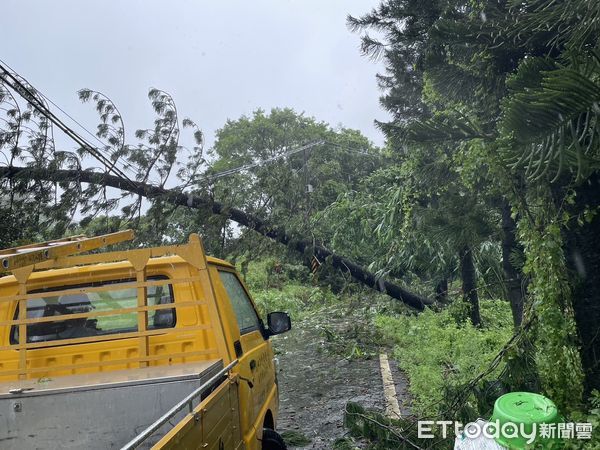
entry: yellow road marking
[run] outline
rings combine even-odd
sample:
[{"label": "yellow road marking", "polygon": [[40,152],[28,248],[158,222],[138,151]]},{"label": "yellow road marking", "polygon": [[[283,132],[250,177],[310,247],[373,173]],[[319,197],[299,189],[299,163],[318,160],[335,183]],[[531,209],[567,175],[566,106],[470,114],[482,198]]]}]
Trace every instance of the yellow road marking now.
[{"label": "yellow road marking", "polygon": [[388,359],[387,354],[380,354],[380,365],[383,383],[385,403],[385,412],[387,417],[395,419],[400,418],[401,414],[397,397],[395,386],[392,375]]}]

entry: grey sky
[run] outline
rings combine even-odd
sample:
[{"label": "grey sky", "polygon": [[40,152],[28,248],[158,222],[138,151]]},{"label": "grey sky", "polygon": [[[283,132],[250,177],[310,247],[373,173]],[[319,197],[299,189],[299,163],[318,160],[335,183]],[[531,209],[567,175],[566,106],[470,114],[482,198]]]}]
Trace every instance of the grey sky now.
[{"label": "grey sky", "polygon": [[212,143],[215,131],[229,119],[235,119],[258,108],[289,107],[326,122],[360,130],[377,144],[383,144],[383,137],[373,124],[375,118],[386,119],[388,115],[379,107],[375,74],[382,68],[359,54],[359,36],[346,29],[345,18],[348,13],[359,15],[369,10],[379,2],[375,0],[165,1],[42,1],[4,0],[2,7],[0,57],[49,97],[93,130],[96,122],[89,105],[83,105],[77,100],[76,91],[83,86],[99,90],[110,96],[120,109],[129,130],[151,126],[153,115],[147,96],[148,87],[155,87],[168,91],[175,99],[180,115],[194,119],[205,132],[208,144]]}]

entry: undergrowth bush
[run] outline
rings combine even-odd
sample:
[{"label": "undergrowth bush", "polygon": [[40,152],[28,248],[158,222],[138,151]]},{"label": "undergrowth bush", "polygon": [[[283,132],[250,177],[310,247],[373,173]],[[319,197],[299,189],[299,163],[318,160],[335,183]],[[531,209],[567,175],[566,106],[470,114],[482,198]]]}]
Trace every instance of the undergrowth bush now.
[{"label": "undergrowth bush", "polygon": [[261,315],[264,319],[269,311],[287,311],[293,320],[302,320],[311,312],[320,307],[330,305],[336,301],[336,296],[327,288],[311,285],[307,268],[301,265],[284,263],[275,258],[266,258],[259,261],[253,261],[248,264],[245,273],[245,281],[255,301]]},{"label": "undergrowth bush", "polygon": [[328,290],[323,288],[310,286],[305,286],[289,283],[278,289],[258,290],[253,291],[252,293],[260,313],[264,317],[268,312],[277,311],[284,311],[288,312],[293,320],[302,320],[308,314],[316,308],[330,304],[335,301],[335,296]]},{"label": "undergrowth bush", "polygon": [[[375,322],[384,335],[395,342],[394,355],[399,365],[409,378],[414,413],[418,416],[434,416],[438,411],[448,390],[465,384],[478,374],[486,369],[496,355],[512,335],[512,325],[509,305],[502,301],[482,301],[481,305],[484,327],[480,329],[473,327],[460,312],[461,302],[456,302],[440,312],[428,310],[417,316],[403,316],[393,317],[381,315],[376,317]],[[503,368],[502,364],[487,377],[494,380]]]},{"label": "undergrowth bush", "polygon": [[295,284],[310,284],[310,275],[308,269],[304,266],[300,264],[291,264],[274,257],[266,257],[259,260],[255,260],[240,264],[240,268],[245,282],[251,290],[256,290],[256,291],[281,288],[290,283]]}]

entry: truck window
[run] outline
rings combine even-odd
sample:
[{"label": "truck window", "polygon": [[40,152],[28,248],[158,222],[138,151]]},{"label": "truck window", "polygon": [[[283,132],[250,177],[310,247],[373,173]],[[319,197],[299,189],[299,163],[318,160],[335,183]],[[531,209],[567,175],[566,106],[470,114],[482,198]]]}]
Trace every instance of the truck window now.
[{"label": "truck window", "polygon": [[[30,293],[48,292],[48,296],[27,300],[27,318],[37,318],[91,312],[102,312],[137,307],[137,288],[119,288],[119,283],[136,281],[132,279],[100,283],[96,283],[74,286],[66,286],[34,291]],[[117,314],[86,318],[67,319],[63,318],[56,321],[31,324],[27,326],[27,342],[32,343],[137,331],[137,312]],[[148,312],[148,329],[170,328],[176,325],[175,309],[163,309]],[[147,288],[147,299],[148,305],[168,304],[173,303],[172,286],[165,281],[165,285],[151,286]],[[58,296],[52,295],[52,291],[99,286],[113,283],[114,289],[99,292],[77,293]],[[18,344],[18,326],[14,325],[11,331],[11,344]],[[18,307],[14,317],[18,319]],[[153,279],[165,279],[162,277]]]},{"label": "truck window", "polygon": [[219,271],[222,282],[229,297],[235,313],[240,331],[241,335],[259,329],[259,319],[248,295],[235,274],[227,271]]}]

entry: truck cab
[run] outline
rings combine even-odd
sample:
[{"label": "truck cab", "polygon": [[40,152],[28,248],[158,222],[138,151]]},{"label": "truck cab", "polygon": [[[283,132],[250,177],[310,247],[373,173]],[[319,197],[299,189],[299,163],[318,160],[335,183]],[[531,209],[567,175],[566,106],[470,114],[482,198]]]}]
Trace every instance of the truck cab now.
[{"label": "truck cab", "polygon": [[131,231],[91,238],[80,237],[0,251],[0,261],[9,275],[0,279],[0,441],[6,449],[55,448],[198,448],[266,450],[286,448],[275,430],[279,405],[275,360],[269,337],[291,329],[290,317],[284,312],[271,312],[265,326],[247,289],[231,263],[205,256],[201,239],[195,234],[183,245],[88,254],[80,253],[133,238]]}]

